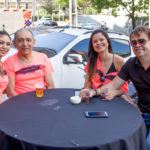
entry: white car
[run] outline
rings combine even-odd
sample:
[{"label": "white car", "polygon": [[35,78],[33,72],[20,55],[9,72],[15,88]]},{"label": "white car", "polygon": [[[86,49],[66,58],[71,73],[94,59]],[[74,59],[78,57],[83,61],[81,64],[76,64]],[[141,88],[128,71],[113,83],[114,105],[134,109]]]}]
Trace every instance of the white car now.
[{"label": "white car", "polygon": [[85,23],[85,25],[84,23],[82,27],[85,28],[93,29],[93,30],[97,29],[101,27],[100,24],[96,23]]},{"label": "white car", "polygon": [[[60,27],[55,27],[55,28],[48,30],[46,28],[44,32],[40,32],[35,35],[36,43],[33,49],[35,50],[46,54],[50,60],[54,69],[53,76],[54,81],[56,89],[57,88],[74,88],[79,89],[83,88],[85,79],[85,73],[84,69],[86,62],[87,64],[87,59],[88,47],[91,34],[93,30],[84,29],[80,28],[74,28],[68,27],[64,28]],[[130,57],[134,55],[132,51],[129,43],[129,39],[126,35],[120,34],[113,32],[108,32],[108,34],[111,40],[113,49],[115,53],[121,56],[126,60]],[[8,55],[17,51],[15,49],[11,49],[10,53]]]},{"label": "white car", "polygon": [[39,25],[44,25],[45,22],[51,19],[49,18],[42,18],[38,20],[37,23]]}]

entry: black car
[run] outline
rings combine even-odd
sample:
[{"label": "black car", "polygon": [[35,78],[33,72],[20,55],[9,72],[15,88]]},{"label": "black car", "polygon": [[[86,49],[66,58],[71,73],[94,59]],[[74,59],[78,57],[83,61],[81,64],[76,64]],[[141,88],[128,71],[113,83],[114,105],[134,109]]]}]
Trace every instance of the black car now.
[{"label": "black car", "polygon": [[56,21],[46,20],[43,25],[48,26],[58,26],[57,22]]}]

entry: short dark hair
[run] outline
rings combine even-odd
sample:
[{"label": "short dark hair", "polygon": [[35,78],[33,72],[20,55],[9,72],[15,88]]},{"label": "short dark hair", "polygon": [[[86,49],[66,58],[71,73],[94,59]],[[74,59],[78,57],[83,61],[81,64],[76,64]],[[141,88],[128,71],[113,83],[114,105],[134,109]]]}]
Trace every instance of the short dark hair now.
[{"label": "short dark hair", "polygon": [[130,38],[131,40],[131,36],[134,35],[140,36],[140,33],[143,32],[147,35],[147,36],[150,41],[150,29],[148,27],[144,26],[140,26],[142,25],[135,27],[131,33],[130,34]]},{"label": "short dark hair", "polygon": [[4,35],[8,36],[11,41],[11,38],[8,32],[4,30],[2,31],[0,31],[0,36],[4,36]]},{"label": "short dark hair", "polygon": [[17,34],[22,31],[26,31],[30,32],[34,40],[34,36],[31,30],[26,28],[22,28],[18,30],[17,30],[14,35],[14,41],[16,41]]}]

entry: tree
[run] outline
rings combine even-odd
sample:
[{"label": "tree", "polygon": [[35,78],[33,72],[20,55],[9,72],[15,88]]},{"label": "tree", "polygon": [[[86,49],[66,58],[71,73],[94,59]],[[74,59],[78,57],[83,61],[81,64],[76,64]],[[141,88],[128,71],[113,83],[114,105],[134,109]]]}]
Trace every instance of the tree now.
[{"label": "tree", "polygon": [[104,9],[108,9],[111,8],[112,14],[112,15],[116,16],[117,15],[117,11],[121,9],[123,9],[126,13],[129,18],[130,20],[131,18],[132,24],[132,28],[135,28],[136,24],[136,21],[137,19],[141,14],[142,13],[148,14],[148,8],[149,0],[91,0],[93,7],[99,12],[100,12]]},{"label": "tree", "polygon": [[53,11],[55,8],[53,0],[45,0],[45,2],[42,7],[45,11],[46,9],[47,14],[52,15]]},{"label": "tree", "polygon": [[78,11],[80,11],[81,14],[85,14],[85,13],[87,9],[87,8],[91,8],[92,4],[91,5],[91,0],[83,0],[85,1],[81,0],[76,1],[78,2],[78,7],[77,5]]},{"label": "tree", "polygon": [[[87,8],[92,6],[91,1],[92,0],[83,0],[85,1],[81,0],[77,0],[77,8],[79,12],[80,10],[80,13],[85,13]],[[58,2],[61,3],[62,9],[64,7],[68,9],[69,7],[69,0],[57,0],[57,4]]]}]

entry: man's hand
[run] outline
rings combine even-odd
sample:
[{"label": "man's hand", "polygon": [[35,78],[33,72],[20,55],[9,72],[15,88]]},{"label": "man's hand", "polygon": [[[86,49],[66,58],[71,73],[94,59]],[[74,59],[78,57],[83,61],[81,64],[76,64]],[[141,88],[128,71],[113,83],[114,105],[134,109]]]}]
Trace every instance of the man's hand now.
[{"label": "man's hand", "polygon": [[106,89],[104,89],[104,92],[103,90],[101,96],[106,100],[112,100],[116,95],[116,90],[109,90],[109,91]]}]

